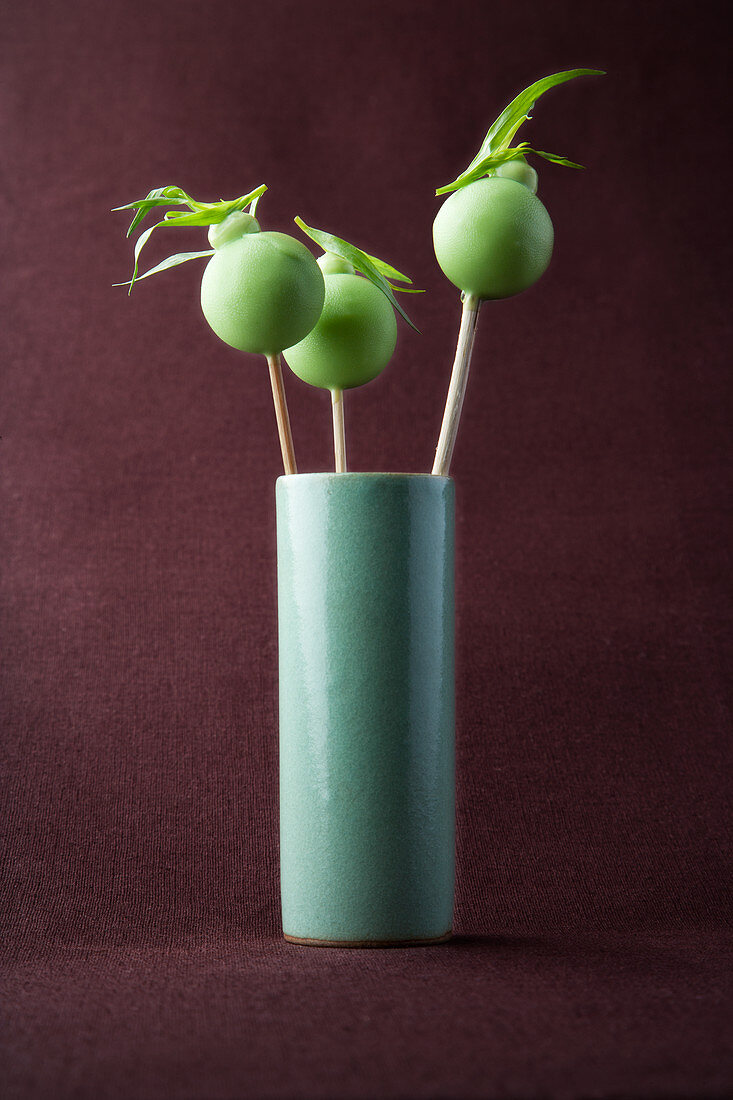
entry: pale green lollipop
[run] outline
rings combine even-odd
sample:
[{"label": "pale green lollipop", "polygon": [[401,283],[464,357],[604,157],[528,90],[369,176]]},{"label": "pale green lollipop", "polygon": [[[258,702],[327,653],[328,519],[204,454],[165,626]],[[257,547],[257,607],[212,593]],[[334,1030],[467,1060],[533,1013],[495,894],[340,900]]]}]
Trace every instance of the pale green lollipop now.
[{"label": "pale green lollipop", "polygon": [[[198,202],[177,186],[154,189],[143,199],[117,209],[135,210],[128,236],[148,214],[165,206],[173,206],[161,220],[141,234],[136,244],[133,274],[129,284],[130,291],[135,282],[193,259],[209,257],[201,285],[201,307],[207,322],[221,340],[240,351],[264,355],[268,364],[285,473],[297,473],[290,423],[282,379],[280,355],[284,347],[300,340],[313,328],[320,315],[325,295],[324,277],[314,257],[301,241],[282,233],[262,231],[254,215],[257,202],[266,189],[264,184],[248,194],[232,201]],[[138,277],[139,254],[154,229],[173,227],[208,227],[209,250],[172,255],[144,274]]]},{"label": "pale green lollipop", "polygon": [[516,132],[527,121],[537,99],[554,87],[581,76],[602,75],[599,69],[572,69],[550,75],[525,88],[492,123],[476,156],[454,181],[436,190],[436,196],[452,192],[438,211],[432,228],[435,256],[446,277],[461,291],[462,316],[451,378],[432,474],[447,477],[463,403],[480,306],[483,301],[508,298],[529,288],[544,274],[553,252],[554,230],[549,214],[537,196],[537,173],[524,159],[530,153],[552,162],[574,168],[582,167],[566,158],[530,147],[527,141],[512,145]]},{"label": "pale green lollipop", "polygon": [[375,379],[389,363],[397,342],[396,308],[412,324],[394,297],[394,291],[411,289],[395,285],[390,279],[410,283],[409,279],[387,264],[334,236],[308,227],[296,218],[302,229],[326,250],[318,262],[324,275],[325,295],[323,310],[315,326],[300,342],[285,350],[284,357],[291,370],[307,384],[329,390],[332,397],[336,472],[346,471],[343,391],[363,385]]}]

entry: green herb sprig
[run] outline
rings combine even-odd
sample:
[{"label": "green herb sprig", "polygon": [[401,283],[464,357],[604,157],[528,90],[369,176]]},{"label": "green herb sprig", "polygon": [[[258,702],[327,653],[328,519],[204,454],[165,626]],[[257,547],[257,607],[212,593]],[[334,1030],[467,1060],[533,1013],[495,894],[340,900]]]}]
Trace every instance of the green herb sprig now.
[{"label": "green herb sprig", "polygon": [[605,75],[603,70],[580,68],[560,72],[538,80],[523,91],[508,105],[490,127],[478,152],[469,165],[454,181],[437,189],[436,196],[460,189],[490,173],[502,164],[527,154],[533,154],[558,165],[580,169],[584,167],[562,156],[533,148],[525,141],[512,147],[512,140],[522,124],[530,118],[530,113],[540,96],[551,88],[581,76]]},{"label": "green herb sprig", "polygon": [[411,286],[399,286],[398,282],[412,284],[412,280],[384,261],[365,252],[346,241],[330,233],[310,227],[297,215],[294,220],[301,230],[327,252],[331,252],[345,260],[381,290],[406,322],[417,332],[419,331],[395,297],[395,292],[410,293],[424,293]]},{"label": "green herb sprig", "polygon": [[153,189],[145,198],[117,207],[113,211],[134,210],[134,215],[126,234],[128,238],[151,211],[164,206],[188,207],[188,211],[176,209],[168,210],[161,221],[142,232],[135,245],[133,274],[130,281],[114,285],[127,286],[129,295],[135,282],[193,259],[214,255],[214,249],[172,255],[142,275],[138,275],[139,258],[143,247],[154,231],[162,227],[172,227],[210,226],[221,223],[231,214],[249,207],[249,213],[254,215],[258,201],[268,188],[263,184],[247,194],[233,200],[222,200],[206,203],[197,201],[176,185]]}]

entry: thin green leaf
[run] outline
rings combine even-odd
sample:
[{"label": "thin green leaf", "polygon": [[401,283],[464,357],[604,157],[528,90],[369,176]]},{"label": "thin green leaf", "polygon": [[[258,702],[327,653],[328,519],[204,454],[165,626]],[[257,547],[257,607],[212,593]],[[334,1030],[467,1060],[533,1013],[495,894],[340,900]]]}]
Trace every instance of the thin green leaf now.
[{"label": "thin green leaf", "polygon": [[170,199],[162,198],[159,200],[144,203],[134,214],[132,222],[128,228],[126,236],[129,237],[150,211],[158,206],[168,206],[173,202],[181,204],[185,204],[185,200],[181,199],[170,200]]},{"label": "thin green leaf", "polygon": [[[382,274],[389,280],[392,279],[412,284],[412,280],[408,277],[398,271],[390,265],[376,257],[363,253],[377,269]],[[395,287],[396,290],[401,290],[404,288],[399,287]]]},{"label": "thin green leaf", "polygon": [[[437,190],[435,194],[440,194],[463,187],[478,177],[475,173],[479,165],[485,162],[487,158],[504,151],[509,151],[512,139],[522,124],[530,117],[530,113],[540,96],[552,88],[575,78],[587,75],[604,75],[604,71],[592,69],[573,69],[553,74],[535,82],[519,94],[504,110],[490,127],[476,155],[466,169],[450,184]],[[563,163],[565,159],[561,158],[554,163]],[[567,166],[574,166],[571,161]]]},{"label": "thin green leaf", "polygon": [[583,166],[564,157],[534,149],[525,142],[516,147],[511,147],[488,155],[476,164],[472,171],[464,173],[454,182],[436,190],[436,196],[462,188],[489,174],[502,164],[522,156],[533,154],[559,165],[582,170]]},{"label": "thin green leaf", "polygon": [[206,205],[195,201],[190,195],[181,188],[174,186],[164,189],[164,193],[165,191],[173,197],[181,198],[193,208],[197,208]]},{"label": "thin green leaf", "polygon": [[584,170],[584,166],[578,163],[572,161],[566,158],[539,150],[531,149],[530,152],[552,163],[580,170]]},{"label": "thin green leaf", "polygon": [[605,75],[601,70],[579,68],[560,72],[538,80],[523,91],[508,105],[489,129],[477,156],[481,158],[486,153],[508,146],[519,128],[530,116],[530,112],[539,98],[552,88],[581,76]]},{"label": "thin green leaf", "polygon": [[526,143],[521,143],[518,147],[504,149],[495,153],[491,153],[475,163],[471,170],[467,170],[458,177],[455,181],[436,190],[436,196],[462,188],[479,179],[502,164],[532,151]]},{"label": "thin green leaf", "polygon": [[136,215],[128,232],[128,236],[150,210],[157,207],[177,205],[187,205],[193,213],[212,213],[212,221],[202,224],[211,224],[222,219],[235,210],[244,209],[252,200],[256,202],[268,188],[263,184],[252,192],[235,200],[221,200],[217,202],[207,203],[198,202],[180,188],[171,186],[152,190],[146,198],[113,208],[113,212],[125,210],[136,210]]},{"label": "thin green leaf", "polygon": [[[133,274],[129,284],[115,284],[129,286],[128,294],[138,279],[137,273],[140,253],[153,231],[165,226],[202,227],[220,223],[233,212],[240,210],[257,201],[268,188],[263,183],[249,193],[234,200],[221,200],[210,203],[197,202],[177,185],[154,189],[144,199],[119,207],[114,210],[135,209],[135,214],[127,233],[128,237],[150,211],[162,206],[189,206],[189,212],[169,209],[161,220],[141,234],[135,245]],[[147,273],[149,275],[176,265],[165,261]],[[179,254],[189,256],[210,254],[203,253]]]},{"label": "thin green leaf", "polygon": [[158,204],[166,205],[176,202],[184,202],[189,200],[189,196],[178,187],[170,186],[152,189],[145,198],[141,200],[137,200],[113,209],[116,211],[128,209],[132,209],[145,204],[157,205]]},{"label": "thin green leaf", "polygon": [[[215,252],[214,248],[198,252],[179,253],[171,256],[143,274],[136,277],[135,281],[139,281],[169,268],[176,266],[193,259],[212,256]],[[132,279],[131,281],[112,285],[117,286],[132,286]]]},{"label": "thin green leaf", "polygon": [[167,212],[159,225],[164,226],[187,227],[206,227],[224,220],[227,214],[220,215],[218,211],[216,212],[197,210],[189,213],[174,211]]},{"label": "thin green leaf", "polygon": [[267,185],[262,184],[246,195],[239,198],[232,203],[233,209],[243,210],[248,206],[252,204],[256,205],[259,200],[267,190]]},{"label": "thin green leaf", "polygon": [[[162,224],[181,226],[208,226],[221,223],[232,213],[242,210],[252,201],[252,193],[234,200],[228,201],[222,200],[216,203],[204,204],[197,204],[197,208],[189,213],[177,210],[173,210],[166,213]],[[255,192],[255,202],[261,195],[265,189],[264,185]]]},{"label": "thin green leaf", "polygon": [[128,209],[135,209],[135,214],[127,233],[128,238],[136,227],[142,221],[149,211],[157,206],[168,206],[176,204],[190,204],[194,201],[180,188],[172,186],[153,189],[144,199],[113,209],[116,211]]},{"label": "thin green leaf", "polygon": [[131,210],[144,209],[149,210],[157,206],[169,206],[175,204],[186,204],[186,200],[182,199],[173,199],[160,196],[153,198],[149,197],[116,207],[112,208],[112,212]]},{"label": "thin green leaf", "polygon": [[142,232],[135,245],[134,254],[134,262],[133,273],[129,285],[128,295],[130,294],[133,286],[137,278],[137,274],[140,254],[145,244],[154,230],[158,226],[154,226]]},{"label": "thin green leaf", "polygon": [[327,252],[331,252],[343,258],[381,290],[407,323],[417,332],[419,331],[394,296],[393,288],[376,265],[373,258],[353,245],[330,233],[310,227],[297,215],[294,220],[301,230]]}]

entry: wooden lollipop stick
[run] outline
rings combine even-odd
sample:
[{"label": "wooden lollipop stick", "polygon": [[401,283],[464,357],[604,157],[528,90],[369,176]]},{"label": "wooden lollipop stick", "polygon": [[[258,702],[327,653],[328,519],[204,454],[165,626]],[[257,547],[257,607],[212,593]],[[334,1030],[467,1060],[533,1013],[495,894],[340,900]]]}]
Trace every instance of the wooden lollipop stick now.
[{"label": "wooden lollipop stick", "polygon": [[332,402],[335,466],[336,473],[347,472],[343,390],[335,388],[331,390]]},{"label": "wooden lollipop stick", "polygon": [[444,414],[432,472],[433,476],[448,476],[449,469],[455,444],[465,394],[479,311],[481,302],[476,296],[466,294],[463,299],[463,306],[458,339]]},{"label": "wooden lollipop stick", "polygon": [[272,389],[276,418],[285,474],[296,474],[297,472],[292,436],[283,382],[280,355],[266,355],[267,359]]}]

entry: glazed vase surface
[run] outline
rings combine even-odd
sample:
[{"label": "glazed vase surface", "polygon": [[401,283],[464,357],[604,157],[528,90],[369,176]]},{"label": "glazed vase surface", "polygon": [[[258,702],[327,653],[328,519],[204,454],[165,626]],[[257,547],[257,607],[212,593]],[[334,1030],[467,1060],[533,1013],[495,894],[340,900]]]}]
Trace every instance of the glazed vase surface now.
[{"label": "glazed vase surface", "polygon": [[426,474],[294,474],[278,478],[276,490],[278,565],[281,892],[283,931],[287,939],[307,944],[380,945],[437,942],[451,935],[454,889],[454,497],[452,480]]}]

